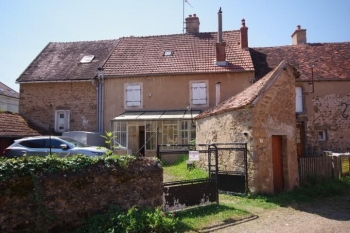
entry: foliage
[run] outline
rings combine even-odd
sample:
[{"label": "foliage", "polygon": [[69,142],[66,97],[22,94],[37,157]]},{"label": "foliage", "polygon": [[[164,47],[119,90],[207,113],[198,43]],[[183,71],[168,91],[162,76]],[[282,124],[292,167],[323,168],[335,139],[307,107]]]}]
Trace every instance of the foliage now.
[{"label": "foliage", "polygon": [[60,158],[54,155],[49,155],[45,157],[38,157],[36,156],[12,158],[11,159],[5,158],[0,158],[0,181],[6,180],[16,176],[24,176],[33,174],[44,173],[51,173],[63,171],[77,172],[87,166],[99,163],[101,163],[108,167],[113,163],[117,164],[124,167],[131,161],[137,159],[132,156],[105,156],[93,156],[91,157],[83,155],[77,155],[69,157]]},{"label": "foliage", "polygon": [[100,215],[96,215],[87,220],[85,226],[82,227],[73,232],[80,233],[105,233],[109,232],[112,233],[117,232],[124,233],[160,233],[175,232],[176,226],[178,221],[174,214],[164,213],[159,207],[154,210],[149,208],[142,209],[135,206],[128,210],[129,211],[124,211],[116,207],[111,207],[110,211],[106,214]]},{"label": "foliage", "polygon": [[176,178],[176,180],[184,180],[195,179],[208,178],[208,172],[202,169],[196,167],[189,169],[187,167],[188,155],[178,157],[175,162],[170,164],[167,164],[163,165],[163,171],[167,176]]}]

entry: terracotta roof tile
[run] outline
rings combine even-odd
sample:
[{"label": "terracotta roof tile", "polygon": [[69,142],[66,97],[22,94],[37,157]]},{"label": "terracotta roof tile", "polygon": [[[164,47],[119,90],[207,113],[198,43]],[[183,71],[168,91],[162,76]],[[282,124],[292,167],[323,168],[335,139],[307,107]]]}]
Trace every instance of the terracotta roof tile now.
[{"label": "terracotta roof tile", "polygon": [[194,119],[200,119],[208,116],[220,114],[224,112],[247,107],[250,107],[256,98],[266,92],[266,88],[271,81],[275,78],[278,73],[286,64],[283,60],[274,70],[270,72],[262,78],[238,94],[226,100],[215,107],[207,110],[200,114]]},{"label": "terracotta roof tile", "polygon": [[[17,80],[18,82],[49,81],[82,80],[92,79],[96,75],[98,67],[103,65],[117,44],[119,40],[102,40],[100,41],[86,41],[78,42],[56,43],[50,42],[26,69]],[[94,55],[94,59],[89,63],[80,63],[81,59],[88,55]]]},{"label": "terracotta roof tile", "polygon": [[279,64],[283,60],[289,63],[299,71],[300,75],[299,80],[311,80],[312,74],[311,66],[314,65],[314,80],[350,79],[350,42],[344,42],[342,43],[318,43],[287,46],[283,46],[260,48],[251,48],[250,51],[254,65],[256,78],[261,78]]},{"label": "terracotta roof tile", "polygon": [[[168,74],[181,73],[199,73],[236,71],[253,70],[253,64],[250,56],[249,51],[240,48],[239,42],[240,40],[240,31],[227,31],[223,33],[223,39],[227,44],[226,50],[228,66],[218,66],[214,64],[216,57],[216,49],[217,33],[180,34],[159,36],[141,37],[133,37],[121,38],[119,43],[114,51],[104,66],[105,74],[112,76],[123,76]],[[166,50],[174,51],[172,56],[163,56]]]},{"label": "terracotta roof tile", "polygon": [[29,136],[40,135],[40,133],[36,130],[31,127],[19,114],[8,112],[0,112],[0,137],[20,137]]}]

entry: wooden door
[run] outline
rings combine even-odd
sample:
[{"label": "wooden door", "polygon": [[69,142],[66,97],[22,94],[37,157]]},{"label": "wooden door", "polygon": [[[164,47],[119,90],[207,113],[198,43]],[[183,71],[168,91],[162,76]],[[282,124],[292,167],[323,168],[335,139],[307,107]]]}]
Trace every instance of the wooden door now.
[{"label": "wooden door", "polygon": [[282,149],[282,136],[278,136],[274,135],[272,137],[272,150],[273,170],[273,179],[274,189],[274,193],[282,192],[284,188],[283,169]]},{"label": "wooden door", "polygon": [[304,124],[302,123],[297,123],[296,126],[296,137],[297,153],[297,157],[299,158],[304,156]]}]

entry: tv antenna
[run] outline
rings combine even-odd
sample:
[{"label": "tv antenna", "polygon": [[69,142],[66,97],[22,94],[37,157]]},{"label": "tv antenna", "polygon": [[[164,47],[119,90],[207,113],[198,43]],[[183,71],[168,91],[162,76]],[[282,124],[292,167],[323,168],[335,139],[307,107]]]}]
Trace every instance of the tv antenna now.
[{"label": "tv antenna", "polygon": [[184,34],[185,30],[185,2],[192,8],[193,8],[192,5],[187,1],[189,0],[183,0],[183,30],[182,30]]}]

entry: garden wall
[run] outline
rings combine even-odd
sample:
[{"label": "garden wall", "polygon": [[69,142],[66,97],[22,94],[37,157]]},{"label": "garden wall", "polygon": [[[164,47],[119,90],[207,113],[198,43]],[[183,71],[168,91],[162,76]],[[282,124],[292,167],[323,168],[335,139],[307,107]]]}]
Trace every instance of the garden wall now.
[{"label": "garden wall", "polygon": [[163,192],[162,188],[163,172],[162,168],[156,160],[139,158],[134,161],[131,161],[128,167],[120,166],[116,164],[112,163],[108,166],[103,163],[99,163],[95,165],[91,165],[78,172],[68,172],[40,174],[14,178],[0,182],[0,232],[36,232],[60,232],[81,225],[85,219],[97,213],[101,213],[107,210],[109,205],[114,204],[123,209],[128,209],[135,205],[142,207],[157,207],[162,205],[162,198]]}]

